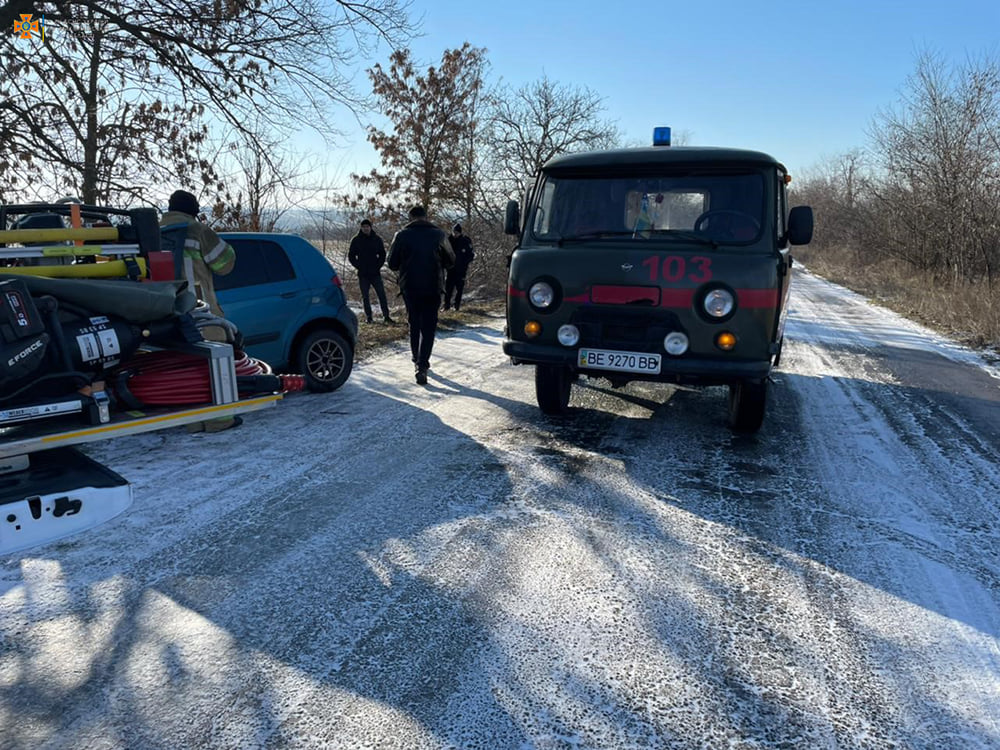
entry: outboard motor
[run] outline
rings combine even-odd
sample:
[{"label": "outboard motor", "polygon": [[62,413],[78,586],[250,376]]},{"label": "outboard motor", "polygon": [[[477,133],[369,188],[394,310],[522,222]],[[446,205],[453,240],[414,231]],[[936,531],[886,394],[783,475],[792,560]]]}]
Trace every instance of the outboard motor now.
[{"label": "outboard motor", "polygon": [[5,366],[0,373],[0,403],[10,404],[46,396],[67,394],[104,377],[106,373],[134,354],[143,340],[143,331],[138,326],[120,319],[74,310],[72,305],[61,306],[54,297],[47,295],[32,297],[24,281],[13,279],[0,282],[0,355]]},{"label": "outboard motor", "polygon": [[45,323],[23,281],[19,280],[0,281],[0,360],[5,365],[0,371],[0,394],[28,379],[39,369],[46,358],[50,337],[45,330]]}]

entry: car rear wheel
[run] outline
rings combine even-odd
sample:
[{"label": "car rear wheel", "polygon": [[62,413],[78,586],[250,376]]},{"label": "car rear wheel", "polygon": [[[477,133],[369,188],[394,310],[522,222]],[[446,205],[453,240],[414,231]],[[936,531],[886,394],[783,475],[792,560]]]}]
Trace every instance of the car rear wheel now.
[{"label": "car rear wheel", "polygon": [[314,392],[328,392],[337,389],[349,378],[353,365],[353,352],[343,337],[333,330],[321,329],[312,332],[305,337],[296,353],[296,363],[298,371],[305,377],[307,387]]},{"label": "car rear wheel", "polygon": [[568,367],[549,365],[536,365],[535,376],[536,398],[542,412],[549,415],[563,414],[567,411],[572,383],[575,377]]},{"label": "car rear wheel", "polygon": [[762,426],[766,404],[767,380],[764,381],[744,381],[729,386],[729,425],[735,432],[756,432]]}]

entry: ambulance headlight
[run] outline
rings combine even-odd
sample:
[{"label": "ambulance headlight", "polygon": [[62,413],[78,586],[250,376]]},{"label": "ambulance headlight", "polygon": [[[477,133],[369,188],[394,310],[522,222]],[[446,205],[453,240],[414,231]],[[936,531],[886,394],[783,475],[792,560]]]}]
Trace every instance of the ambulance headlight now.
[{"label": "ambulance headlight", "polygon": [[559,327],[557,334],[558,339],[561,344],[568,347],[574,346],[578,343],[580,336],[578,328],[576,326],[569,324],[565,324]]},{"label": "ambulance headlight", "polygon": [[553,304],[555,298],[555,294],[551,285],[543,280],[532,285],[529,290],[529,299],[532,305],[540,309],[545,309],[549,307]]},{"label": "ambulance headlight", "polygon": [[705,312],[710,316],[714,318],[724,318],[732,312],[735,304],[735,300],[733,294],[728,290],[721,288],[716,288],[708,292],[705,296],[703,303]]},{"label": "ambulance headlight", "polygon": [[673,356],[678,356],[684,354],[687,350],[689,346],[689,340],[685,333],[676,331],[668,334],[664,340],[664,347],[667,353]]}]

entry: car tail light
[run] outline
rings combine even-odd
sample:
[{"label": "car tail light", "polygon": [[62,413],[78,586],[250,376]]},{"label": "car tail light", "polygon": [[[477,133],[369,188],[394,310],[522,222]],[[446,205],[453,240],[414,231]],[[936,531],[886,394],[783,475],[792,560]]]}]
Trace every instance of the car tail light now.
[{"label": "car tail light", "polygon": [[342,284],[340,279],[338,275],[335,274],[332,278],[331,281],[333,284],[339,288],[342,288]]}]

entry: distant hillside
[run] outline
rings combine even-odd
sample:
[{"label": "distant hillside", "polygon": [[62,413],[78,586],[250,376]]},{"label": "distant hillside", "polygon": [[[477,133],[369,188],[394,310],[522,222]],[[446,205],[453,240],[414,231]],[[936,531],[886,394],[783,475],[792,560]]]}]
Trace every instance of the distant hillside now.
[{"label": "distant hillside", "polygon": [[276,225],[276,229],[280,231],[293,232],[306,237],[318,237],[324,225],[327,232],[335,232],[339,229],[346,229],[347,215],[343,210],[336,208],[291,208],[282,214]]}]

